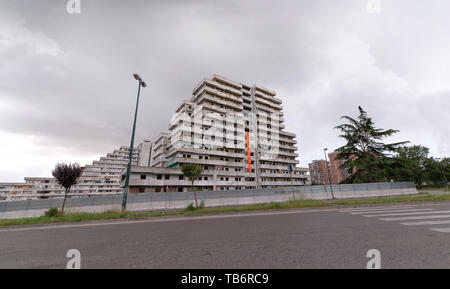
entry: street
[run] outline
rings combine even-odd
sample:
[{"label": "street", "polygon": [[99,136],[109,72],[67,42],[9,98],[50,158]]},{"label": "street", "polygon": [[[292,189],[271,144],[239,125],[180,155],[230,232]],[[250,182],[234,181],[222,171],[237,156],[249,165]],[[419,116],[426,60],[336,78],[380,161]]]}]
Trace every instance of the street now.
[{"label": "street", "polygon": [[431,204],[406,204],[341,208],[319,208],[198,216],[157,218],[141,220],[122,220],[82,223],[0,228],[0,268],[65,268],[69,260],[66,256],[68,249],[78,249],[81,255],[81,268],[233,268],[251,269],[257,268],[365,268],[369,259],[366,255],[369,249],[377,249],[381,254],[381,268],[450,268],[450,202]]}]

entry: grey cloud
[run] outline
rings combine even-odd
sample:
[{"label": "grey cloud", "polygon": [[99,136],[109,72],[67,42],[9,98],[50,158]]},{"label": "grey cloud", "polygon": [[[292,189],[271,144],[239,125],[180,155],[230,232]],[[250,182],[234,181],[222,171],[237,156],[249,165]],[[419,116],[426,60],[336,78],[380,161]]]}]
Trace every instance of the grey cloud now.
[{"label": "grey cloud", "polygon": [[[446,13],[450,5],[445,1],[435,1],[427,6],[421,1],[382,1],[382,13],[378,15],[367,14],[364,1],[353,0],[335,1],[124,1],[82,0],[82,14],[70,15],[65,12],[65,1],[29,1],[19,0],[0,2],[0,33],[0,131],[39,136],[39,145],[71,147],[78,154],[90,155],[108,151],[118,146],[128,144],[137,86],[131,74],[138,71],[150,85],[142,92],[137,135],[139,140],[152,138],[166,129],[172,114],[179,102],[190,97],[192,88],[203,78],[215,73],[249,84],[257,83],[277,91],[284,103],[287,130],[297,133],[301,165],[305,166],[310,160],[322,157],[321,147],[327,146],[331,149],[340,145],[335,127],[343,114],[356,114],[356,105],[364,105],[380,126],[401,129],[397,137],[430,146],[433,154],[449,154],[448,117],[450,84],[446,80],[450,59],[445,52],[450,42],[445,37],[450,31]],[[3,44],[10,35],[24,38],[20,41],[15,40],[13,50]]]}]

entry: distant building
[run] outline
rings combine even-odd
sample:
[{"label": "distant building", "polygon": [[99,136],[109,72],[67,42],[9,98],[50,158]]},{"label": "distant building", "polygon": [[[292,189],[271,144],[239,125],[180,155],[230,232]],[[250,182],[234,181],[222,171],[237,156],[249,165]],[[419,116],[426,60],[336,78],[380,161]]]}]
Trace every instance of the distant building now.
[{"label": "distant building", "polygon": [[311,184],[329,184],[329,176],[327,166],[328,163],[324,160],[314,160],[313,162],[309,164],[309,168],[310,178]]},{"label": "distant building", "polygon": [[329,161],[330,163],[330,167],[332,182],[334,184],[338,184],[342,182],[346,179],[352,175],[346,169],[342,169],[341,167],[345,162],[344,160],[338,159],[337,158],[338,153],[337,152],[333,152],[328,154]]},{"label": "distant building", "polygon": [[[337,158],[338,152],[332,152],[328,154],[329,163],[324,160],[315,160],[311,163],[309,165],[310,178],[312,183],[328,185],[329,183],[329,179],[328,175],[330,171],[332,185],[333,184],[338,184],[342,182],[346,179],[352,175],[346,170],[341,168],[345,161]],[[328,164],[329,168],[326,168]]]},{"label": "distant building", "polygon": [[[123,146],[119,148],[95,161],[90,165],[82,166],[82,174],[79,179],[77,184],[72,187],[70,193],[84,195],[107,194],[113,194],[122,193],[123,189],[120,184],[122,171],[127,167],[129,156],[129,147]],[[0,200],[29,199],[35,199],[48,198],[48,195],[64,194],[64,188],[57,184],[56,179],[52,177],[25,177],[23,183],[0,183]],[[145,164],[149,162],[150,158],[150,143],[145,141],[134,149],[132,165],[136,165],[139,163]]]}]

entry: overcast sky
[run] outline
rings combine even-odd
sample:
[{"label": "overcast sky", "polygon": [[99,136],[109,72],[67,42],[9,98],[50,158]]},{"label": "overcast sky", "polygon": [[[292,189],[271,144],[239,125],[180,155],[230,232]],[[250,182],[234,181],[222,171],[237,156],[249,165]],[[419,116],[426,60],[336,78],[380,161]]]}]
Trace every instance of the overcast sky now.
[{"label": "overcast sky", "polygon": [[179,103],[191,96],[192,89],[203,79],[215,73],[245,84],[259,84],[276,91],[284,106],[286,130],[297,134],[300,165],[305,166],[313,159],[323,158],[323,147],[334,149],[343,144],[333,127],[339,124],[341,115],[357,115],[357,105],[363,106],[379,127],[401,130],[392,140],[406,140],[429,147],[432,155],[438,157],[450,154],[450,17],[450,0],[381,0],[380,14],[366,8],[368,0],[265,1],[235,0],[123,1],[81,0],[81,14],[69,14],[66,10],[66,0],[0,0],[0,181],[22,181],[24,176],[50,176],[54,163],[62,161],[78,161],[82,166],[121,146],[129,144],[137,85],[131,74],[138,72],[150,85],[142,91],[137,130],[137,141],[154,138],[159,132],[166,131],[172,114]]}]

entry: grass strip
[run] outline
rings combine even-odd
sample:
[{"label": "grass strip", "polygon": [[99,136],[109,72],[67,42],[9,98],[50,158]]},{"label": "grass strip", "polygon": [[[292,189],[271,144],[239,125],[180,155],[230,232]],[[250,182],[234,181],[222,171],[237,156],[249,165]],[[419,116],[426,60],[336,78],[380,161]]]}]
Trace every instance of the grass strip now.
[{"label": "grass strip", "polygon": [[352,205],[366,205],[379,204],[400,203],[423,202],[429,202],[450,201],[450,194],[433,195],[425,192],[422,192],[418,194],[420,195],[410,196],[383,197],[371,198],[358,199],[346,200],[335,200],[332,204],[348,206]]},{"label": "grass strip", "polygon": [[384,197],[370,198],[347,200],[322,201],[318,200],[302,200],[274,203],[276,202],[247,205],[227,207],[218,207],[194,208],[190,207],[181,210],[167,211],[134,212],[128,211],[123,212],[117,211],[108,211],[101,213],[88,213],[84,212],[60,214],[54,217],[43,216],[31,218],[9,219],[0,219],[0,227],[24,225],[60,223],[79,222],[84,221],[103,220],[126,219],[134,219],[154,217],[183,215],[204,214],[212,214],[234,212],[286,209],[300,208],[329,207],[335,205],[347,206],[380,204],[399,203],[424,202],[429,202],[450,201],[450,194],[434,195],[422,192],[418,195],[412,196]]},{"label": "grass strip", "polygon": [[194,209],[187,209],[171,211],[164,211],[135,212],[127,211],[123,212],[117,211],[108,211],[101,213],[88,213],[84,212],[74,213],[67,213],[53,217],[49,217],[45,216],[29,218],[7,219],[0,219],[0,226],[30,225],[37,224],[43,224],[69,222],[74,222],[98,220],[131,219],[167,216],[201,214],[222,213],[248,211],[267,210],[296,208],[319,207],[331,206],[331,204],[327,202],[314,200],[300,200],[298,201],[291,201],[279,203],[274,203],[276,202],[229,207],[210,207]]}]

